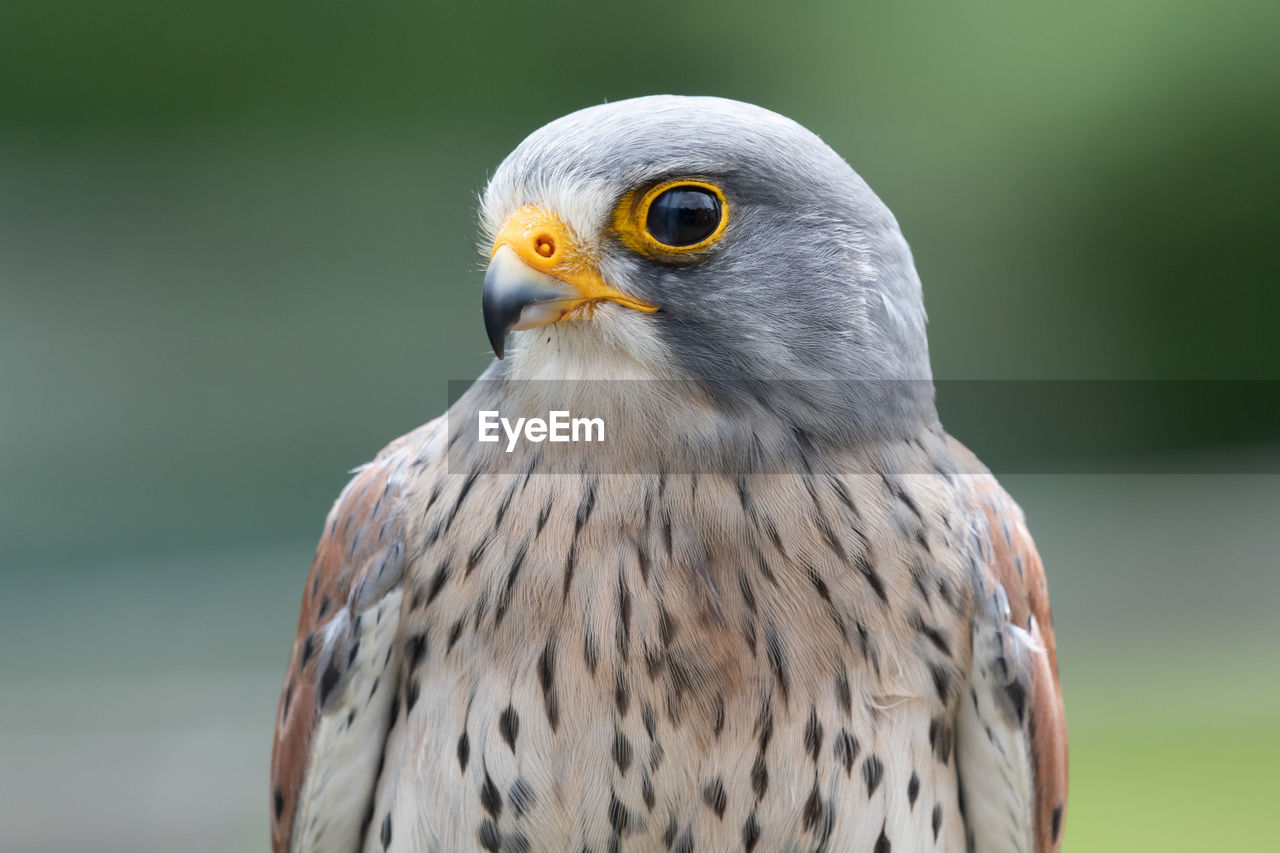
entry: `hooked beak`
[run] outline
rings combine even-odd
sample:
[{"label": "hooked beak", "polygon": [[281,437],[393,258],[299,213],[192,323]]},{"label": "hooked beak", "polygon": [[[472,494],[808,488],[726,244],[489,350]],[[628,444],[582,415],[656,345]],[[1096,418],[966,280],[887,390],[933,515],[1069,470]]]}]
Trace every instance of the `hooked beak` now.
[{"label": "hooked beak", "polygon": [[595,265],[575,243],[567,227],[554,215],[536,206],[528,205],[517,210],[503,227],[495,241],[483,288],[482,304],[486,333],[498,359],[504,358],[506,336],[510,331],[534,328],[558,322],[581,308],[603,301],[610,301],[647,313],[655,312],[657,308],[620,292],[604,281]]},{"label": "hooked beak", "polygon": [[487,336],[495,354],[500,359],[504,358],[506,336],[511,331],[533,328],[558,321],[576,307],[582,296],[575,288],[552,276],[534,269],[524,263],[510,246],[502,245],[494,254],[486,273],[482,297],[483,314]]}]

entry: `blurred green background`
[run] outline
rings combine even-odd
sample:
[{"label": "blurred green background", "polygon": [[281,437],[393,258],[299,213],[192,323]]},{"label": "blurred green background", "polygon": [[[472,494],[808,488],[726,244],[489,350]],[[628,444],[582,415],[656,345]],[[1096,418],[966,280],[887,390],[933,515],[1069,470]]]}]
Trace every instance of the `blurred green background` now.
[{"label": "blurred green background", "polygon": [[[265,850],[269,737],[303,580],[324,515],[352,467],[445,406],[447,380],[475,376],[490,359],[480,323],[474,201],[489,172],[528,131],[574,108],[651,92],[719,94],[763,104],[805,123],[843,153],[898,214],[925,281],[935,372],[946,378],[1280,378],[1278,250],[1280,167],[1280,6],[1272,2],[894,4],[488,3],[7,0],[0,8],[0,849],[11,850]],[[1067,851],[1264,849],[1275,843],[1271,810],[1280,791],[1280,476],[1020,475],[1004,479],[1026,510],[1050,572],[1073,745]],[[1275,472],[1280,445],[1215,448],[1211,431],[1193,454],[1234,453]]]}]

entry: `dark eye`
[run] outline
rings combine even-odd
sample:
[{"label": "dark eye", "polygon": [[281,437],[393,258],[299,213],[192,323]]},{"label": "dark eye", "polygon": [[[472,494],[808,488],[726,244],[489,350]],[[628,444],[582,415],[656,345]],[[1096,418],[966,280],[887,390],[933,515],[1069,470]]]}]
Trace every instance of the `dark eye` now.
[{"label": "dark eye", "polygon": [[650,235],[662,244],[673,247],[687,247],[703,242],[712,236],[721,225],[723,214],[721,202],[714,192],[697,186],[676,186],[665,191],[652,200],[648,209],[646,220],[646,228]]}]

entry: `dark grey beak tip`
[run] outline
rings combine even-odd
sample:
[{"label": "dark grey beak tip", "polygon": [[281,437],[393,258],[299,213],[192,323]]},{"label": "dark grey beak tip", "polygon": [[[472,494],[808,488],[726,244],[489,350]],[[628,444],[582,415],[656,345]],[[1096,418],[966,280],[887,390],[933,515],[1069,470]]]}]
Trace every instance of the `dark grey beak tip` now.
[{"label": "dark grey beak tip", "polygon": [[496,272],[492,267],[487,273],[482,296],[482,309],[486,333],[492,349],[499,360],[504,359],[506,338],[511,329],[518,321],[525,303],[518,298],[514,298],[512,293],[498,285]]},{"label": "dark grey beak tip", "polygon": [[504,315],[508,314],[495,305],[490,293],[486,292],[482,301],[483,305],[483,313],[486,333],[493,352],[499,360],[504,359],[506,337],[516,319]]}]

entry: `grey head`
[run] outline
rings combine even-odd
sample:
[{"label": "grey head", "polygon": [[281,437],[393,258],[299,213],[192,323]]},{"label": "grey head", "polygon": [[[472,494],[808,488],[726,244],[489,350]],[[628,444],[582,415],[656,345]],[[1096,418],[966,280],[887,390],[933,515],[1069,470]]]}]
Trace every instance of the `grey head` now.
[{"label": "grey head", "polygon": [[[757,106],[714,97],[649,96],[586,108],[549,123],[529,136],[501,163],[483,195],[481,215],[495,253],[486,286],[486,321],[500,357],[507,331],[515,328],[511,355],[490,376],[583,376],[574,366],[629,360],[642,376],[692,378],[724,401],[750,408],[758,404],[800,429],[837,433],[885,408],[861,383],[908,380],[928,398],[916,401],[932,412],[932,390],[921,288],[908,247],[890,210],[837,153],[799,123]],[[691,251],[655,249],[645,230],[654,218],[632,222],[646,193],[687,183],[718,193],[724,221],[720,234]],[[572,257],[557,258],[586,279],[538,268],[540,248],[499,252],[535,232],[561,241]],[[522,231],[510,223],[531,211],[548,214]],[[529,273],[516,286],[508,282],[513,265]]]}]

